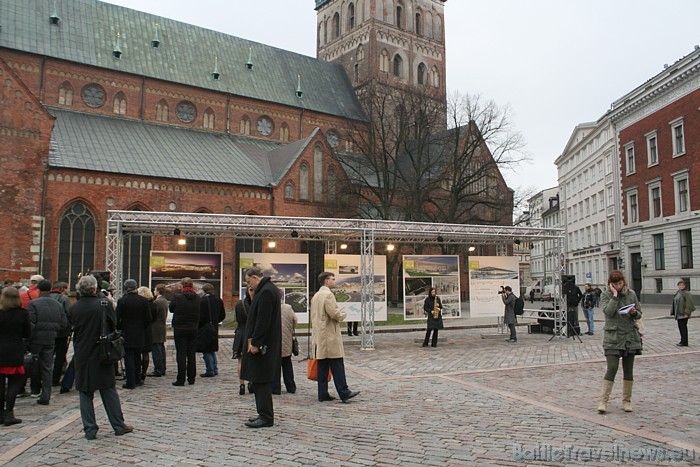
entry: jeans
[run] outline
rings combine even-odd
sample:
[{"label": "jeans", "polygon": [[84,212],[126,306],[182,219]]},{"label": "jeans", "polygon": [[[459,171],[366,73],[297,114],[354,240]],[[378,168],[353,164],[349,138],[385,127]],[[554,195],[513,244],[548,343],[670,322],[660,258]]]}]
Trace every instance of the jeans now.
[{"label": "jeans", "polygon": [[[115,432],[123,431],[125,427],[124,419],[118,394],[115,388],[112,387],[107,389],[103,389],[99,391],[107,415],[110,423]],[[80,391],[80,410],[85,434],[96,434],[99,428],[96,423],[93,399],[95,391],[85,392]]]},{"label": "jeans", "polygon": [[332,359],[318,359],[318,399],[321,400],[328,396],[328,371],[330,370],[336,390],[341,400],[346,400],[351,392],[347,385],[343,358],[336,358]]},{"label": "jeans", "polygon": [[164,343],[154,343],[152,347],[152,357],[154,369],[153,372],[156,374],[164,375],[166,371],[166,360],[165,347]]},{"label": "jeans", "polygon": [[40,356],[37,364],[32,366],[31,375],[31,389],[34,394],[41,392],[40,400],[48,402],[50,400],[53,377],[54,344],[47,345],[33,344],[30,347],[32,354]]},{"label": "jeans", "polygon": [[211,374],[218,375],[218,364],[216,352],[206,352],[202,354],[206,369],[206,374]]},{"label": "jeans", "polygon": [[75,373],[74,362],[72,358],[66,369],[66,371],[61,382],[61,388],[67,389],[71,389],[73,386],[75,378]]},{"label": "jeans", "polygon": [[583,311],[587,322],[588,332],[589,334],[593,335],[594,331],[594,308],[584,308]]},{"label": "jeans", "polygon": [[176,349],[177,373],[176,381],[183,384],[186,378],[190,384],[194,384],[196,375],[196,337],[197,331],[193,329],[191,330],[174,328],[174,341]]}]

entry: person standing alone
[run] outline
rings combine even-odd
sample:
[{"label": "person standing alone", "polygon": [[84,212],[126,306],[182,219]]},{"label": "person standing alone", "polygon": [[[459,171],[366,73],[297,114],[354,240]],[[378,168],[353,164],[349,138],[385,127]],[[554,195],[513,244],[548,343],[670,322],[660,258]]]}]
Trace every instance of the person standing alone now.
[{"label": "person standing alone", "polygon": [[427,328],[425,337],[422,346],[427,348],[432,331],[432,347],[436,347],[438,340],[438,331],[444,328],[442,313],[443,306],[441,300],[437,295],[437,289],[433,286],[424,302],[424,311],[427,315]]},{"label": "person standing alone", "polygon": [[583,306],[584,315],[586,319],[588,329],[586,333],[588,335],[594,335],[594,310],[596,299],[596,295],[592,288],[590,283],[586,283],[584,287],[585,289],[582,302]]},{"label": "person standing alone", "polygon": [[506,342],[513,343],[517,342],[517,335],[516,328],[517,320],[514,309],[516,298],[512,292],[512,288],[509,286],[505,286],[500,292],[502,300],[504,304],[504,323],[509,326],[510,333],[510,337]]},{"label": "person standing alone", "polygon": [[680,335],[680,341],[676,346],[688,346],[688,328],[687,330],[688,321],[692,313],[695,309],[692,296],[690,292],[686,290],[686,283],[682,280],[677,283],[678,289],[673,299],[672,308],[672,314],[677,322]]}]

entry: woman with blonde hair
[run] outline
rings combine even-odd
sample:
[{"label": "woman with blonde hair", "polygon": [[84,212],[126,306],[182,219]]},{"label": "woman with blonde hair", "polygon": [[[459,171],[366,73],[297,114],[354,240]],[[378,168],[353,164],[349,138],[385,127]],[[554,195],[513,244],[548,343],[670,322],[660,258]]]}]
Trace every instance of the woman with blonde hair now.
[{"label": "woman with blonde hair", "polygon": [[602,394],[597,411],[602,414],[607,413],[607,405],[619,364],[620,359],[622,359],[623,372],[623,411],[632,412],[631,398],[632,394],[634,357],[642,353],[642,344],[639,329],[636,323],[643,317],[636,293],[628,287],[623,273],[618,270],[612,270],[609,276],[606,289],[602,294],[601,303],[605,318],[603,347],[607,363],[607,370],[604,377]]},{"label": "woman with blonde hair", "polygon": [[8,426],[21,423],[21,419],[14,418],[14,407],[16,398],[26,379],[24,364],[24,347],[23,340],[31,337],[31,327],[29,314],[27,310],[21,307],[21,300],[19,292],[14,286],[3,287],[0,297],[0,423]]},{"label": "woman with blonde hair", "polygon": [[147,299],[149,303],[151,318],[145,330],[145,335],[144,346],[142,351],[141,366],[141,381],[145,380],[150,361],[149,354],[152,350],[153,344],[152,323],[157,318],[156,307],[154,301],[154,295],[148,287],[142,286],[137,288],[137,294]]}]

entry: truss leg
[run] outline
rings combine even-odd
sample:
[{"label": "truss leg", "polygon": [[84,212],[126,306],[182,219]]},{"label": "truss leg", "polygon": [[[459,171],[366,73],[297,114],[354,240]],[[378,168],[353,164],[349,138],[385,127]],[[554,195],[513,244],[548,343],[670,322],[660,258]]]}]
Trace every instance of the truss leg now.
[{"label": "truss leg", "polygon": [[374,230],[363,230],[361,242],[361,262],[360,266],[361,282],[361,315],[362,333],[361,350],[374,350],[374,320],[375,316],[374,311]]}]

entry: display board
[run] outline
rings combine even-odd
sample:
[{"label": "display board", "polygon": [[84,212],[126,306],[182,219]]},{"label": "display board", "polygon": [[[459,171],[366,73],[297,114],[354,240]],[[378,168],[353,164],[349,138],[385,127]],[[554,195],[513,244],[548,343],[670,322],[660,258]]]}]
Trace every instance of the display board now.
[{"label": "display board", "polygon": [[246,253],[242,252],[239,257],[240,263],[240,298],[244,299],[246,292],[244,273],[249,267],[256,266],[262,270],[264,276],[270,278],[280,291],[280,298],[285,303],[291,305],[297,317],[298,323],[305,324],[309,322],[308,301],[308,254],[256,253]]},{"label": "display board", "polygon": [[426,317],[423,307],[424,302],[431,288],[435,287],[443,305],[443,319],[461,318],[459,268],[459,255],[404,255],[403,260],[404,294],[404,319],[409,320],[425,319]]},{"label": "display board", "polygon": [[520,294],[519,267],[518,258],[509,256],[472,256],[468,258],[469,274],[470,317],[478,317],[503,316],[504,310],[504,305],[499,292],[502,286],[510,286],[516,295]]},{"label": "display board", "polygon": [[[361,321],[361,282],[360,269],[361,255],[332,255],[326,254],[324,258],[324,271],[335,273],[336,281],[336,287],[333,291],[340,311],[347,313],[345,322]],[[374,256],[374,321],[387,321],[386,283],[386,256]]]}]

